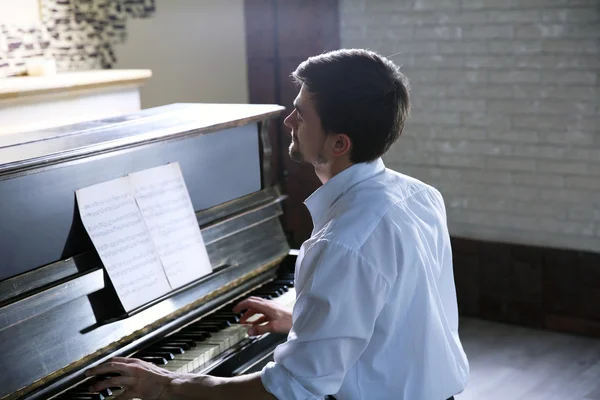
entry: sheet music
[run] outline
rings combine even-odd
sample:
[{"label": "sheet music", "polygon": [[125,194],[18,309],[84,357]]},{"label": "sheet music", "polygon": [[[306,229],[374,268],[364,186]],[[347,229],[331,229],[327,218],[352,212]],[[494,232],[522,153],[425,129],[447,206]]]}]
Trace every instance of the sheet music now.
[{"label": "sheet music", "polygon": [[99,254],[126,312],[167,293],[170,289],[157,252],[136,203],[129,179],[125,177],[77,190],[76,195],[82,221]]},{"label": "sheet music", "polygon": [[178,163],[171,163],[166,165],[137,172],[129,175],[137,203],[156,247],[171,287],[174,289],[210,273],[212,269],[191,201]]}]

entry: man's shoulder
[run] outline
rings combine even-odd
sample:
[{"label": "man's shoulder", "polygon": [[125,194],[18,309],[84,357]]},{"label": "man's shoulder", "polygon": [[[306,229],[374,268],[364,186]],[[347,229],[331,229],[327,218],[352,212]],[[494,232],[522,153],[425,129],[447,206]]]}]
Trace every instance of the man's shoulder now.
[{"label": "man's shoulder", "polygon": [[354,209],[369,213],[370,218],[373,213],[385,218],[395,206],[405,210],[409,209],[419,202],[427,202],[436,203],[443,199],[440,192],[434,187],[416,178],[387,168],[385,171],[372,179],[366,180],[350,190],[343,198],[343,203],[345,203],[345,210]]},{"label": "man's shoulder", "polygon": [[372,182],[383,186],[397,198],[406,199],[415,194],[421,192],[440,193],[437,189],[431,185],[415,177],[387,168],[386,168],[385,172],[377,179]]},{"label": "man's shoulder", "polygon": [[354,248],[360,248],[373,234],[378,228],[394,233],[394,226],[398,226],[411,220],[411,215],[423,208],[431,208],[440,209],[444,207],[441,194],[434,187],[415,178],[392,170],[387,169],[382,173],[371,179],[364,181],[352,188],[339,199],[330,211],[330,220],[324,227],[324,233]]}]

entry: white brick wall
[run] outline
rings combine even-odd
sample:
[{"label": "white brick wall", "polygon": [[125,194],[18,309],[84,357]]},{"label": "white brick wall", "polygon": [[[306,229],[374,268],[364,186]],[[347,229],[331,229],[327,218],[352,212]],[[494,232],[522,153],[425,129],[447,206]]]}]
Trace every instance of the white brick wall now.
[{"label": "white brick wall", "polygon": [[412,85],[413,111],[403,136],[385,158],[387,166],[429,182],[440,189],[446,200],[451,231],[454,235],[491,240],[600,251],[600,0],[340,0],[342,47],[366,47],[387,55],[402,66]]}]

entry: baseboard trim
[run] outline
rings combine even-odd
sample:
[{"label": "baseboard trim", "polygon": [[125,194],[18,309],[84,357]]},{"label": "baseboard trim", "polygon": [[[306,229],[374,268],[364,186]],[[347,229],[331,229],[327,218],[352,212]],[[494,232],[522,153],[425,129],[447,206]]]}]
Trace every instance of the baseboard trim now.
[{"label": "baseboard trim", "polygon": [[573,333],[600,338],[600,253],[514,244],[482,241],[457,237],[452,237],[454,272],[457,291],[459,310],[462,315],[557,331]]}]

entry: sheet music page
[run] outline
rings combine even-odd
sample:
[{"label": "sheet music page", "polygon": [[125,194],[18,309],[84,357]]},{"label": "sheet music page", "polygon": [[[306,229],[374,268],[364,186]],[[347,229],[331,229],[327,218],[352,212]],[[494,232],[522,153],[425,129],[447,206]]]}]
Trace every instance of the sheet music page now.
[{"label": "sheet music page", "polygon": [[212,272],[212,268],[198,224],[185,182],[178,163],[172,163],[138,172],[129,175],[137,203],[156,247],[171,287],[174,289]]},{"label": "sheet music page", "polygon": [[161,264],[160,259],[135,200],[129,179],[124,177],[77,190],[76,195],[79,209],[83,224],[100,256],[125,310],[129,311],[154,299],[170,291],[170,287]]}]

